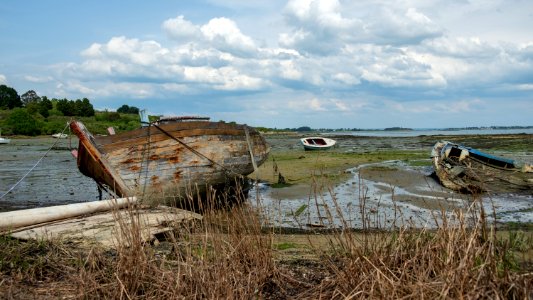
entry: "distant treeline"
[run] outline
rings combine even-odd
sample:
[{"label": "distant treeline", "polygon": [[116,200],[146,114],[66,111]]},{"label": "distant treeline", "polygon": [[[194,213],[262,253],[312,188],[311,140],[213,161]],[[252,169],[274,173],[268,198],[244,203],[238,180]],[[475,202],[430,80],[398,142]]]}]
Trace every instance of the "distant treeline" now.
[{"label": "distant treeline", "polygon": [[[87,98],[73,100],[65,99],[58,99],[54,98],[50,99],[46,96],[39,96],[35,91],[30,90],[19,96],[18,92],[13,88],[5,85],[0,85],[0,128],[3,135],[23,135],[32,136],[44,134],[51,134],[59,132],[65,129],[66,124],[71,117],[83,118],[84,122],[93,123],[99,122],[100,125],[93,124],[99,131],[104,126],[113,126],[119,129],[132,129],[138,127],[140,123],[137,116],[139,109],[135,107],[126,105],[121,106],[116,112],[97,112]],[[123,114],[136,114],[132,117],[127,117]]]}]

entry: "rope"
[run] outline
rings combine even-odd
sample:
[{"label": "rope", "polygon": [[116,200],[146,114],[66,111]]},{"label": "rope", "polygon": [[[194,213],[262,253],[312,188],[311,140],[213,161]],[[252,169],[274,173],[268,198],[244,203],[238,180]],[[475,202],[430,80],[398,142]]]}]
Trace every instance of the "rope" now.
[{"label": "rope", "polygon": [[[7,191],[2,195],[1,194],[0,199],[2,199],[16,187],[28,176],[47,155],[52,149],[58,143],[60,139],[56,139],[56,140],[54,143],[46,152],[37,162],[33,167],[28,170],[26,174],[18,181]],[[65,131],[69,126],[69,124],[68,123],[61,133],[62,135]]]}]

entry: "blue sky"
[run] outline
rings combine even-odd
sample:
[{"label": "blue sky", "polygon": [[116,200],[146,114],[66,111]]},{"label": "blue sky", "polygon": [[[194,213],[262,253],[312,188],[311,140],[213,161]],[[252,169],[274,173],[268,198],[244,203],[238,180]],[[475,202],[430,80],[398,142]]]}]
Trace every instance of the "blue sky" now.
[{"label": "blue sky", "polygon": [[418,128],[519,125],[533,126],[533,0],[405,0],[397,1],[273,0],[143,1],[7,0],[0,2],[0,82],[16,89],[19,95],[34,89],[41,97],[74,99],[88,98],[96,108],[113,110],[125,104],[147,109],[150,114],[210,116],[212,120],[235,121],[251,125],[281,128],[305,126],[316,128],[382,128],[396,126]]}]

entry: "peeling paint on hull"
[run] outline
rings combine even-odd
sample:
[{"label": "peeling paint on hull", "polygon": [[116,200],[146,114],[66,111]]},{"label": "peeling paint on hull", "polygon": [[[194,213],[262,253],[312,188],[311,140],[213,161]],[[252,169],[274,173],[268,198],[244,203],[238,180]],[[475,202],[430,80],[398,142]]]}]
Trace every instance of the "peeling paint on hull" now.
[{"label": "peeling paint on hull", "polygon": [[[69,126],[79,138],[77,165],[80,171],[119,196],[124,197],[143,194],[147,195],[162,194],[174,196],[190,188],[201,188],[221,184],[252,173],[254,169],[248,144],[250,142],[255,163],[259,166],[267,159],[270,149],[265,140],[255,129],[243,125],[203,121],[175,122],[154,126],[150,126],[119,134],[102,137],[94,137],[80,121],[72,121]],[[249,141],[247,140],[246,130],[248,131]]]}]

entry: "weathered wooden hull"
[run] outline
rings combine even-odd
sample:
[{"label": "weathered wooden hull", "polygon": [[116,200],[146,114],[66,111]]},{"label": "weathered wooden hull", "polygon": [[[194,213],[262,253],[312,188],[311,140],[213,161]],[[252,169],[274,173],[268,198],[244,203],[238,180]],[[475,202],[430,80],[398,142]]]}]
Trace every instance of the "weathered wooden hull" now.
[{"label": "weathered wooden hull", "polygon": [[521,166],[513,160],[494,156],[469,148],[445,141],[437,142],[432,151],[432,160],[435,173],[443,186],[453,190],[465,193],[480,193],[484,192],[501,193],[507,193],[511,192],[522,193],[533,193],[533,172],[531,165],[525,164]]},{"label": "weathered wooden hull", "polygon": [[182,195],[187,191],[194,193],[207,187],[233,181],[254,171],[254,161],[257,167],[267,159],[270,149],[265,140],[256,130],[245,125],[203,121],[175,122],[159,125],[153,125],[114,135],[98,137],[93,136],[81,122],[73,121],[70,125],[71,129],[79,138],[77,161],[79,170],[119,196],[124,197],[139,195],[156,195],[167,197]]}]

